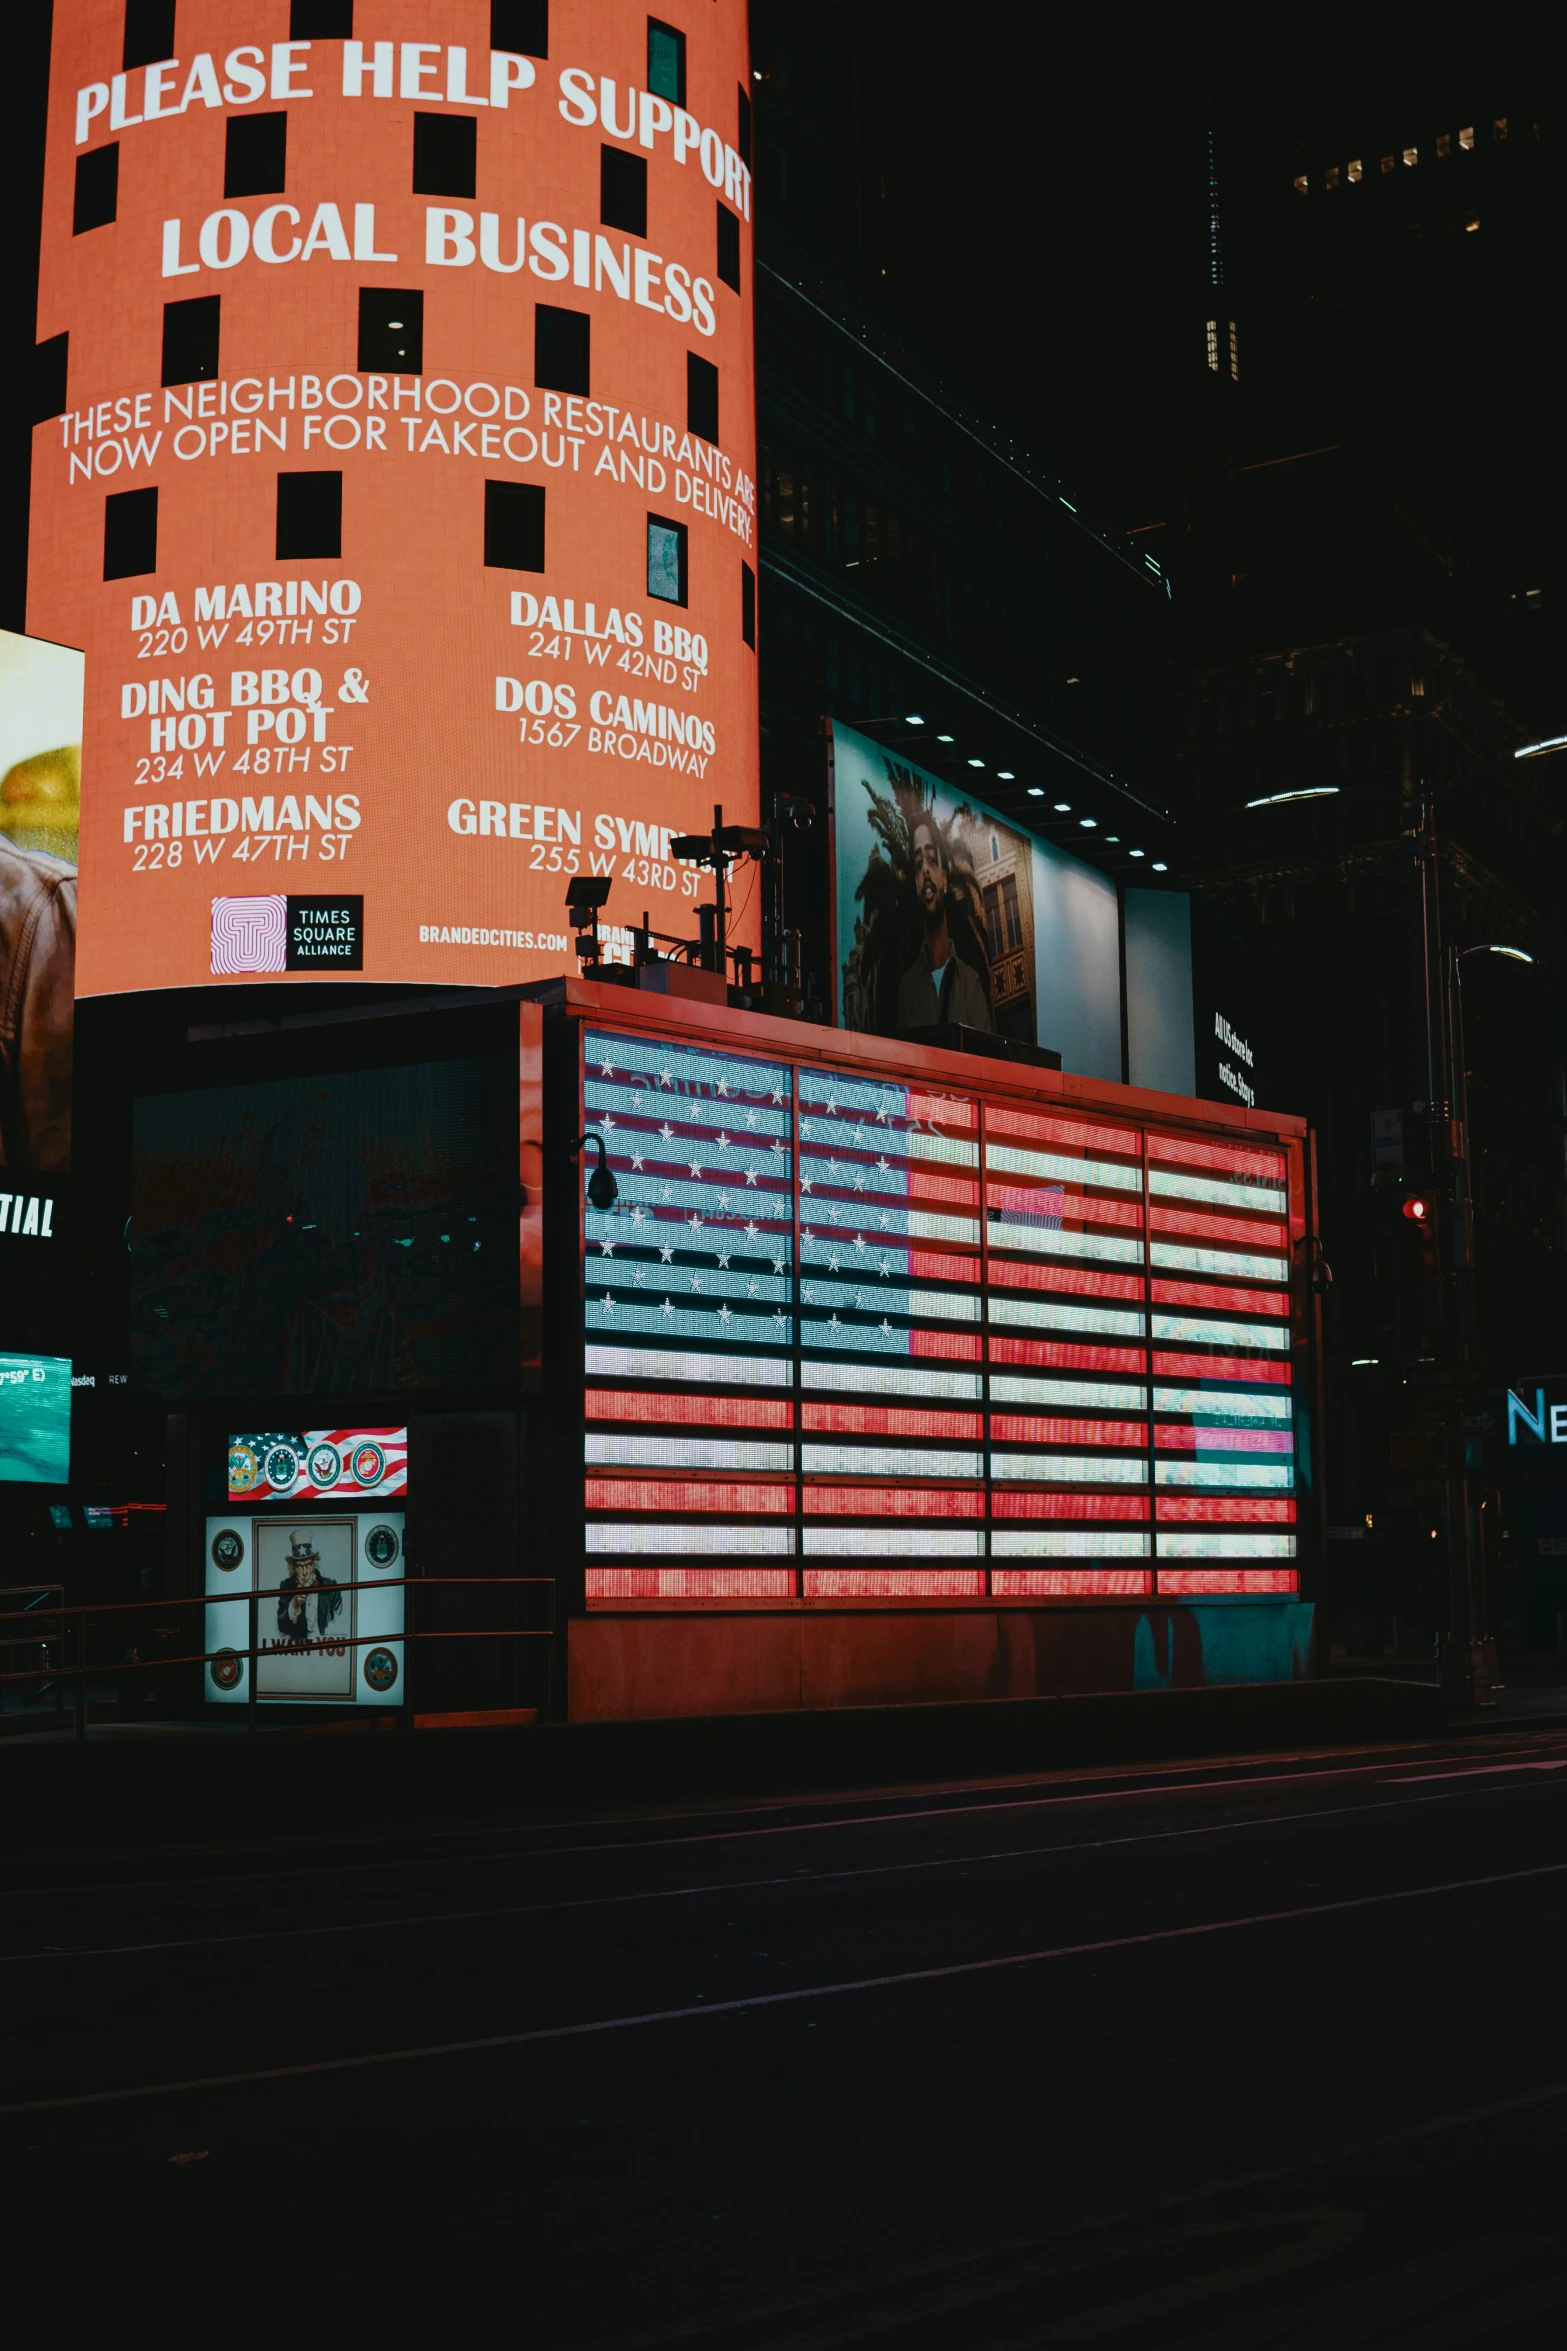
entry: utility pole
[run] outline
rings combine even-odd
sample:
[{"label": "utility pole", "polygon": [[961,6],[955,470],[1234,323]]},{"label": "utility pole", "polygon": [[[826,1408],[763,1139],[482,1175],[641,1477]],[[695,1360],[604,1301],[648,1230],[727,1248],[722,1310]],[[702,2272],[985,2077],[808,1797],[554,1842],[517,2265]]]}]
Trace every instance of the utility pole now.
[{"label": "utility pole", "polygon": [[1444,948],[1441,929],[1438,847],[1433,799],[1423,792],[1414,847],[1420,879],[1427,1077],[1424,1117],[1433,1192],[1438,1211],[1436,1377],[1430,1384],[1445,1392],[1447,1406],[1442,1425],[1448,1566],[1448,1630],[1441,1657],[1441,1683],[1450,1694],[1475,1703],[1491,1703],[1495,1653],[1487,1636],[1483,1597],[1476,1606],[1474,1513],[1468,1470],[1465,1407],[1477,1373],[1473,1232],[1462,1014],[1457,952]]}]

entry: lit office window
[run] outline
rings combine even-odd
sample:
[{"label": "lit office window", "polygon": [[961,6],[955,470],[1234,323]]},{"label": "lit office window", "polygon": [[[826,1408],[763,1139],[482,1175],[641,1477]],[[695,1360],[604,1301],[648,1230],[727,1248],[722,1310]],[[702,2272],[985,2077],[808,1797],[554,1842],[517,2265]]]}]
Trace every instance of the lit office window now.
[{"label": "lit office window", "polygon": [[1437,137],[1436,144],[1436,153],[1439,158],[1444,158],[1448,156],[1451,150],[1451,142],[1449,134],[1442,134]]},{"label": "lit office window", "polygon": [[1380,169],[1384,175],[1390,174],[1396,169],[1396,156],[1388,155],[1381,158]]},{"label": "lit office window", "polygon": [[1458,135],[1460,149],[1467,151],[1472,150],[1474,145],[1474,130],[1471,126],[1461,129]]},{"label": "lit office window", "polygon": [[1232,380],[1238,381],[1238,337],[1236,323],[1232,320],[1229,324],[1229,363]]},{"label": "lit office window", "polygon": [[1219,372],[1219,355],[1218,324],[1217,320],[1208,320],[1206,330],[1207,354],[1208,365],[1211,371]]},{"label": "lit office window", "polygon": [[1360,183],[1363,177],[1363,166],[1360,159],[1354,159],[1347,164],[1347,178],[1350,183]]},{"label": "lit office window", "polygon": [[1417,166],[1419,157],[1418,147],[1412,147],[1402,151],[1404,166],[1412,168]]},{"label": "lit office window", "polygon": [[1494,139],[1498,142],[1505,142],[1508,136],[1508,123],[1507,118],[1495,118],[1493,126]]},{"label": "lit office window", "polygon": [[1336,189],[1340,183],[1340,173],[1338,167],[1329,167],[1325,174],[1325,188],[1329,190]]},{"label": "lit office window", "polygon": [[1297,193],[1306,194],[1309,190],[1309,178],[1305,175],[1297,175],[1294,180],[1294,188]]}]

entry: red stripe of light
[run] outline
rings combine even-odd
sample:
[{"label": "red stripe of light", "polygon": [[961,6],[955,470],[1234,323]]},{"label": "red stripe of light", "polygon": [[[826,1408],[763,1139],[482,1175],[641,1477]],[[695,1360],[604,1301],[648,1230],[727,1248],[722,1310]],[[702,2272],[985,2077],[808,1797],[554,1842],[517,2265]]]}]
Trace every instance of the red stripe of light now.
[{"label": "red stripe of light", "polygon": [[916,1166],[909,1169],[906,1194],[900,1192],[896,1197],[913,1201],[932,1201],[959,1205],[972,1211],[978,1206],[979,1188],[977,1179],[941,1174]]},{"label": "red stripe of light", "polygon": [[1014,1364],[1142,1375],[1146,1359],[1142,1348],[1102,1346],[1050,1340],[1013,1339],[991,1335],[990,1359],[993,1364]]},{"label": "red stripe of light", "polygon": [[1149,1132],[1148,1151],[1151,1158],[1167,1163],[1261,1176],[1276,1182],[1283,1179],[1286,1163],[1283,1154],[1233,1148]]},{"label": "red stripe of light", "polygon": [[803,1509],[806,1516],[847,1518],[868,1517],[916,1519],[982,1519],[986,1513],[984,1489],[935,1489],[924,1487],[877,1485],[831,1486],[805,1485]]},{"label": "red stripe of light", "polygon": [[1291,1454],[1294,1449],[1293,1433],[1288,1430],[1199,1428],[1188,1424],[1162,1423],[1156,1426],[1156,1446],[1162,1450],[1203,1450],[1215,1452],[1254,1452]]},{"label": "red stripe of light", "polygon": [[585,1502],[587,1509],[620,1512],[676,1512],[731,1513],[737,1516],[793,1513],[793,1484],[747,1484],[692,1480],[625,1480],[590,1477],[585,1482]]},{"label": "red stripe of light", "polygon": [[907,1262],[909,1279],[951,1281],[977,1286],[978,1262],[977,1253],[967,1255],[945,1254],[921,1250],[909,1250]]},{"label": "red stripe of light", "polygon": [[976,1442],[982,1439],[983,1426],[980,1414],[869,1405],[805,1402],[802,1409],[802,1427],[808,1432],[915,1438],[945,1438]]},{"label": "red stripe of light", "polygon": [[584,1413],[588,1421],[782,1429],[792,1429],[792,1405],[787,1399],[758,1397],[713,1397],[704,1395],[640,1393],[593,1388],[584,1393]]},{"label": "red stripe of light", "polygon": [[987,1111],[987,1135],[1007,1136],[1133,1159],[1141,1158],[1141,1139],[1135,1131],[1110,1128],[991,1106]]},{"label": "red stripe of light", "polygon": [[1031,1443],[1146,1448],[1148,1423],[1141,1421],[1073,1419],[993,1414],[991,1424],[992,1442],[1005,1441]]},{"label": "red stripe of light", "polygon": [[1090,1521],[1148,1521],[1149,1499],[1135,1495],[1045,1491],[998,1486],[992,1490],[992,1517],[999,1519]]},{"label": "red stripe of light", "polygon": [[1004,1257],[992,1255],[989,1262],[989,1280],[992,1287],[1022,1288],[1057,1293],[1142,1301],[1143,1277]]},{"label": "red stripe of light", "polygon": [[1060,1568],[1004,1569],[998,1566],[992,1568],[991,1585],[994,1596],[1005,1597],[1136,1596],[1153,1592],[1153,1572],[1148,1569],[1107,1567],[1087,1569]]},{"label": "red stripe of light", "polygon": [[1156,1277],[1150,1286],[1154,1304],[1244,1313],[1282,1318],[1289,1315],[1289,1299],[1286,1291],[1252,1290],[1199,1282],[1163,1280]]},{"label": "red stripe of light", "polygon": [[908,1333],[910,1354],[916,1357],[967,1360],[979,1360],[983,1342],[978,1334],[935,1329],[911,1329]]},{"label": "red stripe of light", "polygon": [[1290,1363],[1275,1358],[1156,1352],[1153,1358],[1154,1373],[1157,1377],[1237,1381],[1288,1387],[1291,1383]]},{"label": "red stripe of light", "polygon": [[1296,1520],[1296,1502],[1292,1498],[1252,1496],[1234,1498],[1205,1495],[1161,1495],[1158,1500],[1157,1517],[1163,1523],[1261,1523],[1293,1524]]},{"label": "red stripe of light", "polygon": [[942,1568],[807,1568],[802,1579],[806,1597],[867,1598],[958,1598],[983,1596],[985,1586],[984,1569]]},{"label": "red stripe of light", "polygon": [[1168,1569],[1161,1567],[1158,1571],[1158,1590],[1160,1594],[1241,1593],[1295,1593],[1298,1589],[1298,1574],[1294,1568],[1240,1568]]},{"label": "red stripe of light", "polygon": [[1150,1208],[1151,1229],[1255,1246],[1270,1247],[1282,1251],[1288,1246],[1284,1222],[1259,1215],[1250,1221],[1242,1217],[1195,1209],[1175,1208],[1156,1202]]},{"label": "red stripe of light", "polygon": [[786,1599],[794,1594],[793,1568],[724,1567],[720,1568],[589,1566],[586,1572],[586,1597],[589,1602],[634,1599],[691,1599],[705,1601],[722,1598]]},{"label": "red stripe of light", "polygon": [[1056,1185],[1023,1186],[991,1181],[987,1186],[987,1198],[991,1207],[1036,1214],[1041,1197],[1060,1196],[1063,1227],[1071,1230],[1087,1223],[1142,1228],[1142,1203],[1122,1197],[1098,1198]]},{"label": "red stripe of light", "polygon": [[941,1096],[933,1097],[912,1091],[908,1097],[907,1116],[912,1120],[943,1128],[959,1128],[971,1131],[977,1127],[978,1118],[977,1106],[974,1102]]}]

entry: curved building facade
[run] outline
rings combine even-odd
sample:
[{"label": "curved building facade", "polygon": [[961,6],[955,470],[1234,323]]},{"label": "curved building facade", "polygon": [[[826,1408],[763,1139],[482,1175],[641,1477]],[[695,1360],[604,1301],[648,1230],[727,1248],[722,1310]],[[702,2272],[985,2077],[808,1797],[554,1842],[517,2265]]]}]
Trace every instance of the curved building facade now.
[{"label": "curved building facade", "polygon": [[616,0],[337,3],[63,0],[55,13],[38,334],[54,350],[62,410],[34,434],[29,628],[86,650],[78,992],[84,995],[290,976],[487,985],[546,977],[567,960],[566,876],[612,875],[610,919],[690,933],[701,874],[670,855],[670,835],[756,818],[755,488],[749,68],[743,0],[674,0],[660,19]]}]

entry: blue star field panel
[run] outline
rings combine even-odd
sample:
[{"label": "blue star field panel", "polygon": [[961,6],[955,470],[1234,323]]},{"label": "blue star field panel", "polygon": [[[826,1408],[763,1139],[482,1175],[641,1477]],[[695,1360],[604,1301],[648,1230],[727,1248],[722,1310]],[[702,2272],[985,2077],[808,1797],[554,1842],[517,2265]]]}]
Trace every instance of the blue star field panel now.
[{"label": "blue star field panel", "polygon": [[790,1067],[658,1040],[594,1033],[585,1039],[583,1082],[585,1124],[602,1134],[621,1196],[611,1212],[585,1209],[586,1537],[589,1599],[760,1600],[790,1597],[796,1590],[794,1082]]}]

